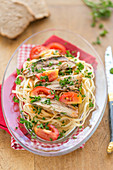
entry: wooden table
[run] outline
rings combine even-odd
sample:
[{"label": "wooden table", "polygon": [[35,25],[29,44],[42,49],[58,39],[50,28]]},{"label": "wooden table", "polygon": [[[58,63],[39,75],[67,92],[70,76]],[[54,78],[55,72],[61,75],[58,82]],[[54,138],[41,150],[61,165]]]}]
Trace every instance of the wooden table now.
[{"label": "wooden table", "polygon": [[[113,154],[109,155],[105,152],[110,138],[109,133],[108,107],[107,105],[103,118],[99,126],[96,131],[90,139],[86,143],[84,149],[79,149],[68,154],[63,156],[55,157],[44,157],[33,154],[27,151],[17,151],[13,150],[10,146],[10,135],[0,129],[0,170],[44,170],[91,170],[89,169],[96,170],[113,170]],[[1,36],[0,37],[0,81],[2,82],[3,73],[10,58],[14,51],[20,43],[35,32],[48,28],[64,28],[69,29],[83,36],[87,40],[91,43],[94,41],[99,34],[100,30],[98,29],[98,25],[94,28],[90,27],[91,22],[90,9],[84,5],[81,0],[71,0],[67,1],[63,0],[59,0],[55,1],[51,0],[47,0],[48,6],[52,15],[49,18],[38,21],[31,24],[24,32],[24,33],[15,40],[10,40]],[[105,26],[109,33],[106,37],[102,39],[102,45],[98,46],[94,46],[104,63],[104,53],[107,46],[113,44],[113,16],[108,20],[103,22]]]}]

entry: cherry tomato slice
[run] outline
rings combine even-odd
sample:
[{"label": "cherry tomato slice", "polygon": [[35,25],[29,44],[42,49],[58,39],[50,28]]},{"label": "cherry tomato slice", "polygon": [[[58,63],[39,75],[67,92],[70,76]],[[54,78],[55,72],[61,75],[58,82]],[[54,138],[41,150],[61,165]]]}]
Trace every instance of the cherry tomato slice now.
[{"label": "cherry tomato slice", "polygon": [[56,42],[54,42],[49,44],[46,46],[50,49],[53,49],[58,50],[63,54],[67,53],[66,52],[66,48],[61,44]]},{"label": "cherry tomato slice", "polygon": [[44,127],[44,129],[40,128],[37,128],[37,124],[34,128],[34,132],[36,133],[36,135],[43,139],[47,140],[48,141],[53,141],[58,139],[59,133],[59,132],[53,125],[49,124],[46,126],[50,129],[48,130],[47,131]]},{"label": "cherry tomato slice", "polygon": [[38,86],[36,87],[32,90],[30,95],[33,96],[37,96],[41,94],[47,95],[45,96],[48,98],[53,99],[54,98],[54,94],[51,94],[52,90],[51,92],[51,89],[41,86]]},{"label": "cherry tomato slice", "polygon": [[43,73],[40,73],[35,76],[41,81],[44,82],[48,81],[51,82],[55,80],[58,76],[58,71],[60,70],[57,69],[55,70],[44,71]]},{"label": "cherry tomato slice", "polygon": [[82,103],[82,99],[81,95],[76,94],[78,93],[72,92],[67,92],[63,94],[59,99],[59,101],[60,101],[66,104],[75,104]]},{"label": "cherry tomato slice", "polygon": [[39,45],[34,47],[31,49],[30,56],[31,61],[33,59],[38,59],[40,57],[40,53],[45,50],[48,49],[44,46]]}]

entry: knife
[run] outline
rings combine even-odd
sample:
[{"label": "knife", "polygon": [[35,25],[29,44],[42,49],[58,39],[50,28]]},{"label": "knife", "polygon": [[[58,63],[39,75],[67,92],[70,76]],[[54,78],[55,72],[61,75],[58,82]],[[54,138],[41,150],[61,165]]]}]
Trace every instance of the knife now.
[{"label": "knife", "polygon": [[105,65],[106,73],[107,81],[108,89],[108,93],[109,109],[109,116],[110,132],[110,140],[107,150],[108,153],[111,153],[113,150],[113,74],[110,73],[110,70],[113,66],[112,50],[110,46],[108,46],[105,53]]}]

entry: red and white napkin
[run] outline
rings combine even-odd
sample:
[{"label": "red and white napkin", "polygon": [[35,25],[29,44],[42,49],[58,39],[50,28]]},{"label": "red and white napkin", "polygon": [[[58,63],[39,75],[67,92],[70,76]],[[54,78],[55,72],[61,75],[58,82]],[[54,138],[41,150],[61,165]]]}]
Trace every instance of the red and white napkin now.
[{"label": "red and white napkin", "polygon": [[[46,45],[53,42],[57,42],[63,44],[61,45],[65,45],[66,49],[71,51],[76,51],[75,56],[76,57],[78,50],[80,53],[80,59],[83,60],[84,60],[89,63],[93,65],[94,68],[96,68],[97,64],[95,57],[94,57],[87,53],[70,43],[54,35],[50,37],[43,45]],[[17,68],[22,68],[23,63],[27,60],[28,57],[29,59],[30,50],[31,52],[32,47],[36,46],[34,45],[28,44],[24,44],[20,47],[17,59]],[[0,98],[0,128],[5,130],[6,131],[11,135],[9,131],[4,120],[2,109],[1,102],[1,96]],[[26,150],[19,144],[18,143],[18,142],[11,136],[11,147],[16,150]],[[83,131],[84,128],[82,127],[83,128],[79,128],[76,134],[77,135],[82,131]],[[0,96],[1,94],[1,84],[0,86]],[[79,148],[83,148],[85,146],[83,145]]]}]

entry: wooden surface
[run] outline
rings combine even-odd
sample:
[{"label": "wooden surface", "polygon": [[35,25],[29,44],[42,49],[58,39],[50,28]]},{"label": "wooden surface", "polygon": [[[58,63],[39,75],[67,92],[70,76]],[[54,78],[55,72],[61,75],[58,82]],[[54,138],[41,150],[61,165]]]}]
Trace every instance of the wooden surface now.
[{"label": "wooden surface", "polygon": [[[94,134],[86,143],[84,149],[79,149],[68,154],[63,156],[55,157],[44,157],[33,154],[27,151],[17,151],[13,150],[10,146],[10,137],[7,133],[0,129],[0,170],[107,170],[113,170],[113,154],[109,155],[105,152],[109,141],[109,132],[108,109],[108,104],[107,106],[103,118],[99,126]],[[24,33],[15,40],[9,40],[1,36],[0,37],[0,82],[2,82],[3,73],[8,62],[11,56],[20,43],[35,32],[48,28],[64,28],[69,29],[81,35],[90,42],[94,41],[98,35],[100,31],[98,28],[98,26],[95,28],[90,27],[91,22],[90,9],[84,5],[81,0],[59,0],[55,1],[51,0],[47,0],[47,2],[51,15],[49,18],[41,20],[31,24],[25,31]],[[108,21],[104,21],[105,28],[110,32],[106,37],[102,39],[102,45],[98,46],[94,46],[104,63],[104,51],[108,45],[113,45],[113,15]]]}]

